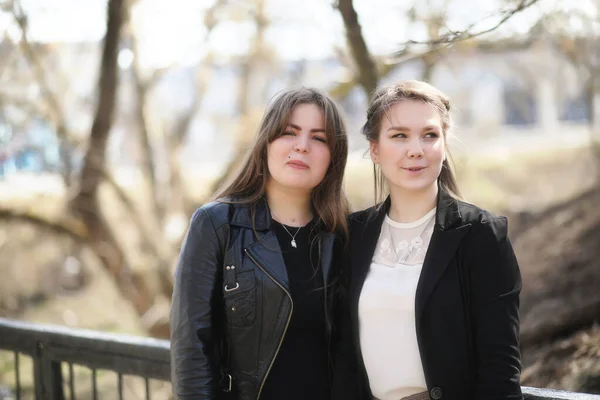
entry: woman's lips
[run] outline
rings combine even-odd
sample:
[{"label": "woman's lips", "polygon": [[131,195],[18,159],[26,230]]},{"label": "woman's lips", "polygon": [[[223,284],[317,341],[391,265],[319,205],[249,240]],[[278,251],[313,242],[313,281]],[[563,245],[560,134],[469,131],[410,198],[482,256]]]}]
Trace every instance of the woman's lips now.
[{"label": "woman's lips", "polygon": [[291,167],[297,169],[307,169],[309,168],[308,164],[298,160],[293,160],[286,163]]},{"label": "woman's lips", "polygon": [[403,170],[409,173],[414,174],[418,174],[425,170],[427,168],[425,167],[402,167]]}]

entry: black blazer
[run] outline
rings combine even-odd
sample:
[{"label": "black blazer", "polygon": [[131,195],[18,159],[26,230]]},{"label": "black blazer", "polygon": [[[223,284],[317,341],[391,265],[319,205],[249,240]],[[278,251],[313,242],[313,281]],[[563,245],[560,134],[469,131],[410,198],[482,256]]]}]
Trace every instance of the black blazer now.
[{"label": "black blazer", "polygon": [[[417,338],[429,394],[432,399],[462,400],[467,399],[522,399],[520,383],[519,320],[519,299],[521,280],[518,264],[507,234],[507,221],[475,206],[455,199],[440,189],[434,232],[427,252],[417,288],[415,310]],[[347,296],[349,311],[346,318],[340,318],[340,332],[345,334],[346,351],[338,351],[339,358],[353,354],[353,359],[337,360],[334,393],[335,398],[372,398],[360,351],[358,303],[363,284],[368,273],[383,221],[390,207],[389,197],[382,205],[352,214],[350,218],[350,243],[347,262],[351,268]]]}]

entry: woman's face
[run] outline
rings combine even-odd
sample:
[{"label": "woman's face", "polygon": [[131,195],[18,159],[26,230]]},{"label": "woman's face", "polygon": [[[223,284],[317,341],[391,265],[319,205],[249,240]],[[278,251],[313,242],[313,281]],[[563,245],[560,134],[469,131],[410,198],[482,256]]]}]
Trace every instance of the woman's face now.
[{"label": "woman's face", "polygon": [[330,164],[331,156],[325,131],[325,121],[323,113],[319,107],[314,104],[300,104],[294,108],[284,132],[267,146],[269,177],[268,187],[272,188],[276,186],[282,189],[290,190],[300,190],[309,193],[323,180]]},{"label": "woman's face", "polygon": [[379,164],[388,183],[391,191],[426,192],[433,189],[441,172],[443,162],[445,158],[445,141],[442,129],[442,123],[439,112],[425,102],[418,100],[403,100],[391,107],[383,117],[378,141],[370,143],[371,156],[374,163]]}]

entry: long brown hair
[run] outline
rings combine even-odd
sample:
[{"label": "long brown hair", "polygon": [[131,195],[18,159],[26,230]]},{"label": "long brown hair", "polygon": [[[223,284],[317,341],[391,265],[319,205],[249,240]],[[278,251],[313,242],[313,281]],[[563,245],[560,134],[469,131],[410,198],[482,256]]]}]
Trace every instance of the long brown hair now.
[{"label": "long brown hair", "polygon": [[331,159],[329,167],[322,181],[312,191],[312,207],[325,231],[347,234],[346,218],[349,208],[343,188],[343,178],[348,152],[347,134],[345,125],[337,105],[325,94],[314,88],[286,89],[276,95],[269,104],[263,116],[253,145],[238,175],[213,197],[218,200],[232,203],[254,205],[266,195],[266,186],[270,176],[267,160],[267,145],[280,137],[285,130],[295,106],[306,104],[314,104],[322,110],[325,121],[325,128]]},{"label": "long brown hair", "polygon": [[[383,118],[392,106],[404,100],[419,100],[431,106],[439,113],[442,124],[442,131],[446,145],[446,155],[438,181],[442,190],[457,198],[461,198],[455,175],[450,153],[447,146],[447,141],[452,124],[450,112],[450,101],[444,93],[426,82],[414,80],[404,80],[396,84],[378,89],[374,94],[367,111],[367,120],[362,129],[362,133],[369,142],[378,142]],[[385,178],[380,168],[374,164],[375,194],[375,202],[378,203],[382,201],[385,195]]]}]

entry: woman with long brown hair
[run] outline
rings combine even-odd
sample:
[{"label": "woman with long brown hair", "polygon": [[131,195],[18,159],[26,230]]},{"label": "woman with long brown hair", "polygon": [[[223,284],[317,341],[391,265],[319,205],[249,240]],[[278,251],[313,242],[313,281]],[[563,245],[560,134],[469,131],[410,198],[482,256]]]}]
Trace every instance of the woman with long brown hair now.
[{"label": "woman with long brown hair", "polygon": [[[507,220],[462,200],[450,162],[447,141],[451,126],[450,103],[446,95],[429,84],[419,81],[403,81],[376,91],[369,107],[363,133],[369,142],[376,180],[376,206],[356,213],[350,217],[350,250],[347,262],[351,267],[351,281],[348,292],[350,313],[348,332],[352,332],[356,371],[336,380],[341,383],[338,392],[344,400],[352,398],[388,400],[413,399],[455,400],[476,399],[521,399],[518,308],[521,282],[518,264],[507,235]],[[340,364],[348,368],[352,363]]]},{"label": "woman with long brown hair", "polygon": [[344,124],[337,107],[331,99],[317,90],[303,88],[283,91],[268,106],[249,156],[239,174],[217,195],[214,201],[199,208],[194,214],[181,250],[177,268],[171,313],[171,361],[173,392],[176,399],[330,399],[331,356],[331,285],[337,272],[334,266],[334,245],[346,232],[347,201],[341,188],[347,155],[347,138]]}]

